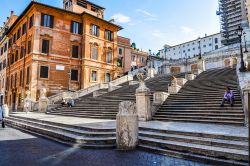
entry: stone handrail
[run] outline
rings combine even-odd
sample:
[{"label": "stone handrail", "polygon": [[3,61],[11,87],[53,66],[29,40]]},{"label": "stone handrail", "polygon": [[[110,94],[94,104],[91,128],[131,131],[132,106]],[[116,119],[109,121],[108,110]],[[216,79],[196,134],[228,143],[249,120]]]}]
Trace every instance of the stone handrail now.
[{"label": "stone handrail", "polygon": [[143,71],[149,67],[146,66],[141,68],[140,68],[129,72],[129,75],[135,76],[136,74],[142,71]]},{"label": "stone handrail", "polygon": [[109,84],[113,86],[116,86],[126,82],[129,81],[133,80],[133,76],[129,74],[127,75],[126,75],[117,79],[110,82]]}]

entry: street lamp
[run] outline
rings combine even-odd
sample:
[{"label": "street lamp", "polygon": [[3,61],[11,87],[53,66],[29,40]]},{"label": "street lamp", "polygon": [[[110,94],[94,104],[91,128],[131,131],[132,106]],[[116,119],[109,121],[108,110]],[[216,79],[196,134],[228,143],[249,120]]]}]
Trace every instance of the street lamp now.
[{"label": "street lamp", "polygon": [[199,59],[203,58],[201,56],[201,38],[199,36],[198,40],[199,48]]},{"label": "street lamp", "polygon": [[243,33],[244,37],[245,49],[245,51],[243,52],[247,53],[248,52],[247,47],[246,34],[245,32]]},{"label": "street lamp", "polygon": [[239,69],[240,72],[246,72],[246,69],[243,58],[242,43],[242,39],[241,39],[243,32],[243,28],[240,26],[239,26],[236,32],[239,38],[240,46],[240,51],[241,61],[241,65]]}]

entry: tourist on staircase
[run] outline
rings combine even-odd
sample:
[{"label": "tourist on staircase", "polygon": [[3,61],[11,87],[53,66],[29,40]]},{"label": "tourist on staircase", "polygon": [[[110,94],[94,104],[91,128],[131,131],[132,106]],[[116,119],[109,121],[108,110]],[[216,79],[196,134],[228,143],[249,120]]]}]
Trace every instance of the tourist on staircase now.
[{"label": "tourist on staircase", "polygon": [[226,100],[229,104],[230,102],[231,107],[233,107],[234,103],[234,96],[233,91],[229,88],[231,87],[226,87],[226,91],[225,91],[224,95],[221,105],[222,108],[224,105]]}]

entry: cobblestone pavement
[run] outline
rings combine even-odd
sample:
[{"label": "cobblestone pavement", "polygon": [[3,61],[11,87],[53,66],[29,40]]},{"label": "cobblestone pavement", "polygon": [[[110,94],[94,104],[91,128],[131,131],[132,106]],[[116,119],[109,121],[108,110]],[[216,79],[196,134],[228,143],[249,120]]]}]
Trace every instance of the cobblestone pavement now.
[{"label": "cobblestone pavement", "polygon": [[160,155],[152,154],[145,152],[141,151],[125,152],[121,152],[114,150],[90,150],[68,147],[46,139],[27,134],[15,129],[6,127],[5,129],[0,128],[0,166],[60,166],[126,166],[204,166],[206,165],[196,162],[190,161],[168,157]]}]

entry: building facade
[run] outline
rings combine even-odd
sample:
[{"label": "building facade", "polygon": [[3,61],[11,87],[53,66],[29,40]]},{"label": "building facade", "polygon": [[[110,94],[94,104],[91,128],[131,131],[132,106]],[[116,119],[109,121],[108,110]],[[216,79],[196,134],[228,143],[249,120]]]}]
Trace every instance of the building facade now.
[{"label": "building facade", "polygon": [[9,17],[7,17],[6,23],[5,21],[3,25],[0,29],[0,103],[3,104],[5,99],[6,74],[7,61],[8,45],[8,38],[6,35],[6,33],[8,30],[18,17],[19,16],[14,15],[14,13],[12,10]]},{"label": "building facade", "polygon": [[130,40],[131,39],[119,36],[118,37],[118,64],[121,68],[120,73],[123,74],[135,69],[143,67],[147,65],[148,53],[133,47],[134,44],[131,44]]},{"label": "building facade", "polygon": [[5,93],[8,104],[13,110],[23,106],[23,100],[27,89],[31,92],[31,98],[36,101],[39,97],[39,89],[46,88],[49,96],[67,90],[73,91],[88,87],[103,82],[108,82],[117,77],[117,33],[121,27],[103,19],[104,8],[84,0],[73,1],[73,0],[64,1],[64,9],[58,8],[44,4],[32,1],[23,12],[7,32],[9,38],[8,59],[7,76],[6,78],[7,84]]},{"label": "building facade", "polygon": [[217,15],[219,15],[221,19],[221,26],[222,40],[222,44],[225,45],[229,45],[234,44],[239,42],[238,38],[239,39],[237,34],[235,33],[239,26],[243,26],[244,29],[248,29],[249,28],[248,24],[247,17],[246,0],[219,0],[219,10],[217,11]]},{"label": "building facade", "polygon": [[172,46],[166,45],[165,44],[163,49],[159,50],[159,56],[162,58],[170,60],[185,59],[189,59],[199,55],[201,53],[202,55],[207,53],[218,49],[222,47],[221,38],[221,34],[219,33],[216,34],[210,35],[209,36],[205,35],[205,37],[199,38],[195,40],[189,41],[178,45]]}]

